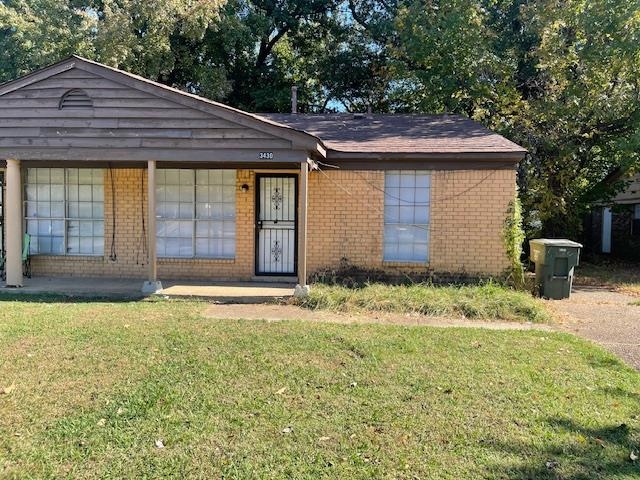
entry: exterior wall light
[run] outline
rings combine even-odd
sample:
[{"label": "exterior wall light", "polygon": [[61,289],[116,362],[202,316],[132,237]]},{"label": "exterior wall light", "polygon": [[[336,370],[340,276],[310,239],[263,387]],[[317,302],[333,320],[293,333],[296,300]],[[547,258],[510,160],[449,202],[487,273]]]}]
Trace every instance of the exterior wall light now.
[{"label": "exterior wall light", "polygon": [[241,190],[244,194],[245,193],[249,191],[249,185],[245,183],[241,186]]}]

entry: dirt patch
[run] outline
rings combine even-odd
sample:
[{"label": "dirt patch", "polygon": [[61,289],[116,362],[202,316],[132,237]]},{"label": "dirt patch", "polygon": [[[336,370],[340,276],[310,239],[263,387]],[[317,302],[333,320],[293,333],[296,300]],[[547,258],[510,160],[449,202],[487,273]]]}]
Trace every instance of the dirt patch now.
[{"label": "dirt patch", "polygon": [[547,301],[548,307],[555,312],[558,319],[557,329],[567,331],[596,342],[618,355],[628,363],[636,368],[640,369],[640,308],[632,303],[638,299],[603,286],[576,286],[573,291],[570,299],[559,301]]},{"label": "dirt patch", "polygon": [[254,305],[232,304],[214,304],[207,308],[204,314],[207,318],[227,319],[264,320],[268,321],[299,320],[315,322],[325,322],[345,324],[367,324],[374,323],[413,326],[459,327],[518,330],[528,330],[533,329],[550,330],[550,326],[538,324],[495,321],[488,321],[472,320],[464,318],[453,318],[433,317],[414,314],[399,314],[376,312],[341,313],[325,311],[315,311],[292,305],[282,305],[264,304]]}]

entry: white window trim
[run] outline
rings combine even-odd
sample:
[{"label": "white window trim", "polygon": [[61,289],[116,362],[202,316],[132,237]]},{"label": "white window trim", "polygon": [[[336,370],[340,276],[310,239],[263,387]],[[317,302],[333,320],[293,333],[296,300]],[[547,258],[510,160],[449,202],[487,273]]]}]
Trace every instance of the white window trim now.
[{"label": "white window trim", "polygon": [[[162,203],[176,203],[181,204],[190,202],[165,202],[158,200],[160,197],[159,187],[170,185],[171,186],[181,186],[180,182],[174,183],[163,183],[157,180],[156,185],[156,219],[157,226],[163,222],[191,222],[191,255],[165,255],[160,251],[162,250],[158,244],[159,239],[164,238],[188,238],[186,237],[173,237],[165,235],[158,235],[156,230],[155,238],[157,251],[157,258],[165,260],[192,260],[196,259],[203,260],[234,261],[236,257],[237,251],[237,203],[236,199],[237,177],[237,170],[233,169],[162,169],[165,171],[187,171],[192,172],[193,178],[193,184],[189,186],[193,189],[191,205],[191,218],[169,217],[163,217],[157,212]],[[233,201],[223,201],[222,204],[228,203],[233,203],[234,213],[233,219],[226,219],[198,218],[197,207],[203,202],[198,202],[197,195],[197,190],[198,186],[204,186],[198,184],[197,177],[198,171],[215,172],[233,172]],[[197,228],[198,222],[211,222],[213,221],[233,223],[234,228],[233,245],[233,253],[230,255],[198,255],[197,250],[197,238],[210,238],[197,236]],[[224,189],[225,184],[224,180],[221,185]],[[208,182],[207,186],[210,187],[212,184]],[[231,184],[225,186],[231,187]],[[223,236],[220,240],[224,240]]]},{"label": "white window trim", "polygon": [[[400,265],[404,264],[421,265],[427,265],[430,261],[430,256],[431,240],[430,236],[431,212],[432,172],[427,170],[386,170],[385,177],[383,221],[383,263],[389,265]],[[427,239],[426,244],[425,258],[421,259],[411,258],[412,259],[390,258],[387,255],[387,225],[403,226],[407,226],[426,230]],[[414,189],[415,187],[415,175],[426,175],[428,179],[428,196],[425,202],[407,202],[398,197],[392,196],[387,190],[387,179],[388,175],[398,175],[407,174],[412,171],[414,178]],[[396,205],[387,205],[387,201],[396,202],[405,202],[407,205],[398,205],[396,206],[412,206],[414,209],[413,217],[415,221],[415,210],[416,206],[425,206],[427,209],[427,223],[419,223],[393,222],[387,220],[387,207],[395,207]],[[412,244],[414,249],[416,244]]]},{"label": "white window trim", "polygon": [[[23,201],[24,215],[24,231],[34,237],[55,237],[52,235],[39,235],[39,233],[30,233],[28,230],[29,221],[33,221],[46,220],[63,222],[63,233],[62,237],[63,247],[63,253],[47,252],[33,252],[35,242],[31,242],[31,255],[37,255],[63,257],[65,256],[76,257],[104,257],[104,169],[100,168],[90,168],[87,170],[98,170],[102,173],[103,183],[98,183],[82,184],[78,176],[78,183],[70,184],[69,179],[71,170],[77,170],[79,176],[79,171],[86,169],[78,168],[31,167],[27,169],[27,174],[24,178],[24,185],[25,197]],[[64,216],[48,216],[44,217],[38,216],[27,216],[29,201],[26,192],[28,184],[28,170],[49,170],[49,178],[51,178],[51,170],[57,169],[63,170],[63,183],[61,184],[64,190],[63,206]],[[69,238],[90,238],[94,239],[99,238],[99,235],[81,236],[79,231],[77,236],[70,236],[68,233],[70,222],[83,222],[102,223],[102,247],[101,251],[89,253],[76,252],[72,253],[69,252]],[[92,206],[92,217],[70,217],[69,212],[70,204],[75,202],[69,199],[70,186],[91,186],[92,194],[91,204]],[[93,197],[93,187],[97,185],[102,185],[102,198],[96,201]],[[93,217],[93,204],[102,204],[102,218]],[[42,184],[36,181],[33,185],[37,186]],[[55,203],[49,197],[48,203]],[[80,203],[79,199],[74,203]],[[38,199],[34,200],[37,204]],[[52,185],[50,181],[48,185]]]}]

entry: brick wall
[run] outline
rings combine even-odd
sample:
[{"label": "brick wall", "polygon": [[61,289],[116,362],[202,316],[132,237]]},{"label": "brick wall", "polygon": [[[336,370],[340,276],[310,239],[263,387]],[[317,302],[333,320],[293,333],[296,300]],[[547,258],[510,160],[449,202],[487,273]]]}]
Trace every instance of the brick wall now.
[{"label": "brick wall", "polygon": [[[33,256],[32,261],[33,275],[57,276],[101,276],[144,279],[148,274],[146,232],[142,229],[147,222],[147,196],[146,169],[114,169],[105,171],[104,189],[105,195],[105,241],[104,256]],[[210,278],[236,280],[249,280],[253,274],[253,197],[251,193],[242,192],[240,186],[245,183],[253,185],[253,172],[246,170],[238,170],[236,185],[237,220],[236,241],[236,260],[178,259],[158,259],[158,278]],[[114,199],[111,187],[111,171],[114,175],[115,197],[115,260],[111,259],[112,232]]]},{"label": "brick wall", "polygon": [[500,274],[508,265],[502,240],[503,226],[508,205],[515,195],[515,170],[466,170],[436,171],[432,173],[430,241],[429,264],[383,262],[383,239],[384,171],[348,171],[328,170],[320,173],[314,171],[310,176],[309,206],[310,216],[308,228],[309,243],[308,268],[310,272],[337,267],[343,258],[352,265],[366,269],[382,269],[391,273],[428,271]]},{"label": "brick wall", "polygon": [[336,266],[344,257],[351,264],[366,268],[377,268],[381,266],[382,257],[384,201],[383,195],[384,181],[384,173],[379,171],[340,171],[327,169],[321,172],[311,172],[309,178],[308,210],[309,214],[308,225],[307,268],[310,273],[322,268]]},{"label": "brick wall", "polygon": [[431,268],[435,271],[464,271],[472,273],[501,274],[509,265],[502,238],[505,218],[509,203],[515,196],[516,170],[500,169],[502,170],[474,170],[440,171],[434,173],[432,181],[431,244]]},{"label": "brick wall", "polygon": [[[307,266],[309,272],[336,267],[343,258],[353,265],[366,269],[382,269],[392,272],[426,271],[500,274],[508,265],[502,242],[502,228],[508,204],[515,194],[515,170],[477,170],[437,171],[432,173],[430,243],[430,261],[429,265],[389,263],[383,262],[384,171],[350,171],[328,170],[321,172],[312,172],[309,177],[308,251]],[[31,259],[34,275],[95,276],[145,278],[147,274],[146,243],[143,227],[147,217],[146,202],[146,169],[114,169],[115,199],[112,194],[110,172],[105,170],[105,255],[100,257],[76,257],[37,256]],[[255,173],[250,170],[238,170],[236,185],[237,220],[236,225],[236,260],[157,259],[159,279],[182,278],[230,280],[250,280],[254,274],[254,209]],[[110,259],[114,200],[116,216],[115,260]],[[241,192],[241,185],[247,183],[250,187],[250,192]]]}]

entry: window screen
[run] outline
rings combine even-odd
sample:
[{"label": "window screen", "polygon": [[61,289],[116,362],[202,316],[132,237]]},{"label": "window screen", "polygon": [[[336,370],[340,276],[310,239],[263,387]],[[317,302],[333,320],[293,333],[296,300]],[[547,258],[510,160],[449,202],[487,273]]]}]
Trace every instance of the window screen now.
[{"label": "window screen", "polygon": [[99,169],[27,168],[25,191],[26,231],[31,237],[30,250],[31,254],[72,255],[103,255],[104,248],[104,169]]},{"label": "window screen", "polygon": [[162,257],[209,258],[235,258],[236,212],[235,192],[236,188],[236,170],[201,170],[165,169],[157,171],[157,254]]},{"label": "window screen", "polygon": [[430,210],[429,206],[430,192],[430,174],[425,171],[406,171],[389,171],[385,172],[384,205],[384,260],[389,261],[414,262],[428,262],[428,253]]}]

